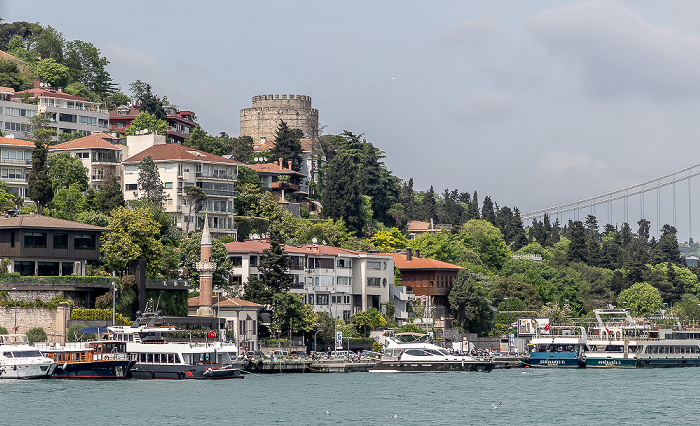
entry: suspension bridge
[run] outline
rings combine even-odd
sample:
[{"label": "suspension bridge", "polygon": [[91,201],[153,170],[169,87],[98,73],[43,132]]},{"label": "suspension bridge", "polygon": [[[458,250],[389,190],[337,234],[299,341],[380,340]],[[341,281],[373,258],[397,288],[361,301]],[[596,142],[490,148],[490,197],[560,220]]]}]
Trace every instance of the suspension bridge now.
[{"label": "suspension bridge", "polygon": [[[566,219],[579,220],[589,214],[597,217],[600,225],[607,214],[607,223],[614,224],[621,222],[625,222],[633,226],[640,218],[655,222],[659,226],[651,226],[658,231],[665,224],[671,224],[678,229],[677,221],[679,214],[678,204],[687,207],[687,232],[688,238],[692,243],[692,178],[700,174],[700,163],[698,163],[652,179],[616,190],[566,203],[521,214],[521,218],[526,225],[530,223],[535,219],[541,219],[547,214],[553,221],[556,217],[562,224]],[[662,211],[662,206],[672,205],[672,212]],[[602,216],[596,215],[597,209],[606,209]],[[636,208],[636,202],[639,202],[639,209]],[[656,208],[649,212],[649,207]],[[685,216],[684,210],[681,216]]]}]

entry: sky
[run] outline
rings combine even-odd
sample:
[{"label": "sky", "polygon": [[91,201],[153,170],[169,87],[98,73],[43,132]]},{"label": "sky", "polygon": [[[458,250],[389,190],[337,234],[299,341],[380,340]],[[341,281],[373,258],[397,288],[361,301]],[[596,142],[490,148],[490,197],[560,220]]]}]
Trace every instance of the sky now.
[{"label": "sky", "polygon": [[[699,163],[694,155],[700,134],[700,1],[597,1],[373,1],[187,1],[149,2],[126,0],[118,2],[0,0],[0,16],[5,22],[28,21],[54,27],[69,40],[91,41],[111,63],[107,68],[124,93],[136,79],[152,84],[153,92],[184,109],[195,111],[201,126],[211,134],[240,135],[240,110],[251,106],[251,97],[263,94],[310,94],[325,134],[337,134],[345,130],[361,135],[386,153],[386,167],[403,180],[414,179],[414,189],[478,191],[480,201],[488,194],[495,202],[527,212],[612,191]],[[643,206],[670,224],[670,187],[657,194],[647,194]],[[690,226],[686,185],[677,203],[679,240],[687,239]],[[599,215],[599,222],[620,222],[620,217]],[[627,205],[642,210],[641,200],[634,199]]]}]

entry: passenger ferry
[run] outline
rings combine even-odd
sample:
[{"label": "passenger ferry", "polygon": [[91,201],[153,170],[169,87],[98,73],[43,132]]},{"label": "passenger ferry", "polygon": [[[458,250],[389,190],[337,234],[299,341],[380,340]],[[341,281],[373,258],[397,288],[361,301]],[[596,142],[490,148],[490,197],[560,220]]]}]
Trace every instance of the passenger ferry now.
[{"label": "passenger ferry", "polygon": [[488,357],[475,357],[467,355],[460,355],[450,354],[445,348],[423,341],[403,342],[399,340],[402,336],[415,336],[415,333],[398,333],[395,338],[385,337],[387,345],[383,354],[370,372],[382,372],[389,373],[408,372],[412,373],[427,372],[449,372],[462,371],[489,372],[493,370],[495,366],[493,359]]},{"label": "passenger ferry", "polygon": [[122,379],[130,377],[130,370],[135,362],[129,358],[126,352],[126,342],[103,340],[99,341],[79,342],[69,342],[63,345],[43,343],[35,345],[44,355],[53,359],[58,364],[51,375],[52,378],[82,379]]},{"label": "passenger ferry", "polygon": [[538,328],[536,336],[529,342],[530,353],[520,359],[526,367],[535,367],[580,368],[585,366],[584,355],[588,349],[587,344],[587,335],[584,327],[578,326],[548,326],[544,328]]},{"label": "passenger ferry", "polygon": [[[636,322],[626,310],[594,310],[598,324],[594,336],[589,341],[590,350],[585,356],[586,368],[639,368],[700,366],[700,329],[684,329],[675,317],[664,316],[653,318],[643,323]],[[674,323],[670,328],[667,324],[670,319]],[[603,320],[604,315],[612,318],[607,321]],[[660,322],[656,326],[654,321]]]},{"label": "passenger ferry", "polygon": [[22,334],[7,334],[5,335],[0,335],[0,379],[24,379],[47,378],[50,376],[56,366],[54,360],[43,355],[36,347],[30,346],[26,335]]},{"label": "passenger ferry", "polygon": [[139,315],[133,326],[120,326],[108,327],[111,338],[117,341],[126,342],[126,352],[135,363],[130,371],[132,378],[153,379],[209,379],[242,378],[240,367],[236,362],[237,356],[237,349],[235,345],[217,341],[213,342],[166,342],[165,333],[177,330],[173,327],[164,326],[159,312],[147,312]]}]

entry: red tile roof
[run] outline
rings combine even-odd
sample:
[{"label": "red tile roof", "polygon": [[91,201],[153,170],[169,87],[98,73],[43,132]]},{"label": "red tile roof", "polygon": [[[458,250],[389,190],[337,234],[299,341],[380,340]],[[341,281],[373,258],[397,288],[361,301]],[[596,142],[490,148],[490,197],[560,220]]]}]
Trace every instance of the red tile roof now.
[{"label": "red tile roof", "polygon": [[382,254],[384,255],[393,257],[395,266],[402,270],[412,270],[417,269],[426,270],[445,269],[453,270],[464,269],[460,266],[428,258],[418,258],[414,257],[409,261],[406,260],[406,255],[402,253],[393,253],[391,254]]},{"label": "red tile roof", "polygon": [[63,143],[53,146],[49,149],[54,150],[66,150],[81,149],[96,148],[105,149],[120,150],[120,148],[109,142],[120,140],[109,134],[103,133],[95,133],[88,136]]},{"label": "red tile roof", "polygon": [[33,142],[17,139],[5,137],[0,137],[0,145],[4,145],[25,146],[29,146],[34,147],[35,143]]},{"label": "red tile roof", "polygon": [[133,162],[140,162],[149,155],[153,161],[184,160],[202,162],[226,163],[232,165],[238,165],[243,166],[244,164],[239,162],[178,144],[159,144],[151,147],[125,160],[124,163]]},{"label": "red tile roof", "polygon": [[15,92],[16,91],[12,88],[0,86],[0,92],[5,93],[10,93],[14,94]]},{"label": "red tile roof", "polygon": [[8,217],[0,216],[0,229],[34,228],[51,229],[65,229],[89,231],[109,231],[109,229],[102,227],[76,222],[40,215],[30,214],[28,215],[21,215],[14,217]]},{"label": "red tile roof", "polygon": [[254,170],[258,173],[267,173],[287,175],[292,175],[305,176],[304,174],[285,167],[281,167],[276,163],[265,163],[263,164],[251,164],[245,166]]},{"label": "red tile roof", "polygon": [[422,232],[437,232],[441,230],[441,228],[437,226],[433,226],[433,228],[431,228],[430,222],[416,221],[414,220],[407,223],[408,232],[413,232],[417,231]]},{"label": "red tile roof", "polygon": [[272,150],[275,146],[274,143],[270,143],[266,142],[267,143],[254,143],[253,148],[254,152],[268,151]]},{"label": "red tile roof", "polygon": [[128,104],[129,109],[128,113],[124,115],[122,114],[118,114],[118,108],[113,110],[109,111],[110,120],[118,119],[123,118],[125,119],[130,118],[132,119],[136,117],[140,112],[137,106],[129,105]]},{"label": "red tile roof", "polygon": [[[363,252],[324,245],[318,245],[308,244],[299,246],[283,245],[285,252],[299,254],[313,254],[333,256],[342,254],[347,255],[356,255],[363,254]],[[270,244],[268,240],[246,240],[242,242],[234,242],[226,243],[225,246],[229,254],[256,253],[262,253],[263,250],[269,248]]]},{"label": "red tile roof", "polygon": [[87,99],[83,97],[71,95],[67,93],[52,90],[48,90],[40,87],[38,88],[34,88],[15,93],[15,97],[22,94],[27,94],[32,97],[45,97],[66,99],[87,102]]},{"label": "red tile roof", "polygon": [[[212,296],[212,300],[213,306],[228,307],[245,307],[262,308],[265,306],[253,302],[247,301],[240,299],[228,297],[223,297],[219,306],[218,300],[219,296],[215,295],[216,296]],[[200,306],[200,300],[199,296],[188,298],[188,306]]]}]

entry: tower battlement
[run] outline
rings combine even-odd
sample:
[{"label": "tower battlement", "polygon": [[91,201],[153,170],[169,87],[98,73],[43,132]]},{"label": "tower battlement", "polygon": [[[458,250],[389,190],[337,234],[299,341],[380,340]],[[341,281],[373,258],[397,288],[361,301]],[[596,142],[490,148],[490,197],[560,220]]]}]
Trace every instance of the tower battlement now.
[{"label": "tower battlement", "polygon": [[252,107],[240,110],[240,117],[241,136],[251,136],[256,142],[263,138],[274,141],[275,134],[281,121],[287,122],[288,127],[301,129],[305,137],[314,138],[318,136],[318,110],[312,108],[312,101],[310,96],[306,95],[284,94],[269,94],[252,96]]}]

